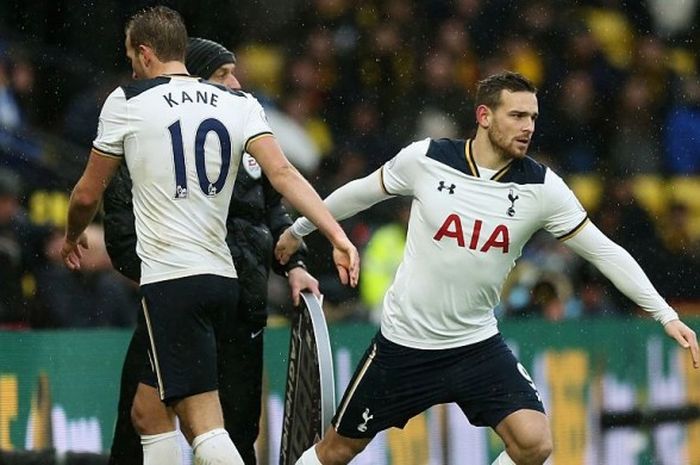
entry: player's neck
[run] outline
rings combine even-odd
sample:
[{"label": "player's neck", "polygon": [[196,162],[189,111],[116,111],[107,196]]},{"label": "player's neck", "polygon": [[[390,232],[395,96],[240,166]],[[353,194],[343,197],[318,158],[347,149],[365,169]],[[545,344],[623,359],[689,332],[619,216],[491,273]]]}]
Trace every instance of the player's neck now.
[{"label": "player's neck", "polygon": [[488,137],[488,135],[481,131],[478,131],[472,143],[472,156],[477,165],[484,168],[494,170],[499,170],[511,162],[511,158],[501,153],[491,142]]},{"label": "player's neck", "polygon": [[164,75],[176,75],[189,74],[183,62],[175,61],[170,61],[163,63],[159,63],[153,66],[151,72],[152,70],[153,77]]}]

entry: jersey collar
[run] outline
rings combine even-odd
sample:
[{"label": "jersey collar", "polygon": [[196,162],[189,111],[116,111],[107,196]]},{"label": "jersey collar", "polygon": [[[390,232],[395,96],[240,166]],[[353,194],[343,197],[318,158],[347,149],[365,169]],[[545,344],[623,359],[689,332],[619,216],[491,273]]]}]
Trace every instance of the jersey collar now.
[{"label": "jersey collar", "polygon": [[[480,174],[476,163],[473,156],[472,144],[473,140],[472,139],[468,139],[465,145],[465,155],[468,167],[471,175],[475,177],[480,178]],[[512,165],[513,161],[512,159],[510,162],[496,172],[490,179],[494,181],[499,181],[510,169]]]}]

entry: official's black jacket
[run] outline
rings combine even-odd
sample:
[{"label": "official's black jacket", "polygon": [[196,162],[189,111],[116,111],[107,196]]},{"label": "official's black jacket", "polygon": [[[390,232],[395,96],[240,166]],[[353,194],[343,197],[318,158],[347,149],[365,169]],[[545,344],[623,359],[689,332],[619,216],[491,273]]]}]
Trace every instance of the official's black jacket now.
[{"label": "official's black jacket", "polygon": [[[241,290],[239,311],[244,312],[250,321],[264,323],[266,318],[268,272],[271,268],[280,275],[291,269],[303,265],[306,251],[304,246],[290,260],[287,265],[282,266],[273,259],[273,247],[282,232],[293,223],[281,200],[281,196],[274,189],[259,168],[253,169],[245,165],[245,158],[239,167],[227,220],[228,233],[227,240],[237,271]],[[136,253],[136,239],[130,177],[126,164],[122,164],[104,194],[104,226],[107,251],[115,268],[125,276],[135,281],[140,281],[140,261]]]}]

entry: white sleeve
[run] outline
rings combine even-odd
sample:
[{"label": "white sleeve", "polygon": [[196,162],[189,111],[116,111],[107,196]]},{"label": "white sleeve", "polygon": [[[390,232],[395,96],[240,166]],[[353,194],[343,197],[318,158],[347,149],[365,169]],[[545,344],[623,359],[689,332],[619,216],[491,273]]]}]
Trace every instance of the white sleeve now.
[{"label": "white sleeve", "polygon": [[250,143],[261,137],[272,135],[273,133],[270,127],[264,110],[256,98],[246,93],[246,97],[250,103],[250,108],[246,119],[243,128],[244,151],[247,152],[247,149]]},{"label": "white sleeve", "polygon": [[584,226],[587,218],[587,213],[574,194],[571,190],[559,176],[550,169],[546,171],[542,200],[543,204],[544,228],[560,240],[565,240],[569,237],[575,235],[578,230]]},{"label": "white sleeve", "polygon": [[[337,220],[342,220],[352,216],[357,213],[364,210],[381,201],[393,197],[383,190],[381,182],[381,168],[373,173],[363,178],[352,181],[342,186],[329,195],[324,202],[333,216]],[[302,237],[307,235],[316,230],[316,226],[310,221],[304,217],[300,217],[295,221],[291,227],[291,233],[297,237]]]},{"label": "white sleeve", "polygon": [[678,319],[678,315],[659,294],[637,262],[627,251],[607,237],[590,221],[586,221],[585,225],[573,236],[563,242],[579,255],[596,266],[600,272],[604,275],[624,294],[644,310],[651,313],[654,319],[665,325],[670,321]]},{"label": "white sleeve", "polygon": [[422,171],[421,159],[424,159],[430,143],[430,139],[425,139],[413,143],[404,148],[390,160],[381,167],[382,180],[382,186],[386,193],[392,195],[399,195],[412,196],[415,184],[415,176]]},{"label": "white sleeve", "polygon": [[97,151],[104,155],[121,158],[124,156],[124,141],[129,131],[127,107],[125,94],[122,88],[118,87],[109,95],[104,103],[99,117],[97,135],[93,143],[93,148]]}]

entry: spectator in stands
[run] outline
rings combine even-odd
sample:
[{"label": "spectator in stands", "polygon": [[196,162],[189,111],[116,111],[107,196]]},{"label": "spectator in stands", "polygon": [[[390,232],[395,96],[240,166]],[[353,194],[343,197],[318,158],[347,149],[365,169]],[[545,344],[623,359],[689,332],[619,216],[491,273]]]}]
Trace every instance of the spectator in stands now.
[{"label": "spectator in stands", "polygon": [[478,79],[478,61],[476,55],[473,50],[471,37],[468,29],[465,23],[459,19],[455,18],[449,18],[440,24],[437,40],[438,48],[444,52],[449,54],[454,61],[455,80],[459,88],[466,94],[470,94]]},{"label": "spectator in stands", "polygon": [[0,166],[0,326],[25,327],[32,323],[31,306],[31,295],[34,290],[34,272],[43,260],[42,248],[48,232],[45,227],[32,224],[21,206],[23,187],[23,182],[18,174]]},{"label": "spectator in stands", "polygon": [[666,160],[669,171],[674,174],[700,174],[700,77],[696,74],[684,78],[681,84],[679,100],[669,111],[666,122],[666,136],[665,140]]},{"label": "spectator in stands", "polygon": [[11,81],[9,71],[9,63],[0,56],[0,129],[11,130],[15,130],[20,128],[22,124],[22,116],[20,108],[18,104],[17,99],[11,86]]},{"label": "spectator in stands", "polygon": [[654,116],[654,107],[653,94],[647,79],[647,75],[634,74],[627,79],[620,94],[618,103],[615,107],[617,114],[615,119],[618,126],[611,136],[610,155],[611,167],[618,176],[628,176],[638,174],[658,174],[662,167],[661,143],[657,120]]},{"label": "spectator in stands", "polygon": [[[455,62],[450,53],[441,49],[434,49],[426,52],[424,63],[424,70],[419,89],[416,96],[418,102],[411,102],[414,114],[417,107],[421,109],[417,116],[419,129],[426,112],[429,114],[438,112],[443,115],[446,127],[459,128],[458,122],[465,121],[467,110],[470,106],[469,102],[464,101],[464,90],[457,86]],[[433,134],[434,137],[447,137],[457,135],[453,134]],[[428,137],[424,133],[421,137]],[[413,137],[409,133],[407,137]]]},{"label": "spectator in stands", "polygon": [[91,247],[84,251],[81,271],[70,271],[64,266],[60,251],[63,240],[62,231],[56,231],[47,242],[44,252],[48,262],[36,273],[37,287],[37,313],[34,317],[34,326],[45,328],[126,327],[133,327],[136,322],[136,313],[132,310],[138,306],[137,287],[121,277],[113,268],[105,249],[103,227],[98,225],[91,225],[86,232]]},{"label": "spectator in stands", "polygon": [[[634,197],[631,178],[614,178],[608,180],[604,190],[600,207],[596,215],[596,222],[601,230],[612,240],[627,250],[639,263],[646,270],[648,275],[659,291],[667,295],[675,295],[673,288],[677,285],[676,278],[660,270],[671,270],[675,268],[667,266],[667,253],[651,218]],[[626,299],[610,285],[606,282],[606,292],[621,309],[630,309],[630,301]]]},{"label": "spectator in stands", "polygon": [[19,212],[20,181],[17,175],[5,169],[0,169],[0,326],[8,324],[15,324],[21,322],[24,318],[22,311],[23,304],[21,280],[25,270],[21,240],[17,226],[17,219]]},{"label": "spectator in stands", "polygon": [[406,239],[406,234],[411,203],[401,200],[393,202],[393,220],[381,225],[373,232],[362,253],[361,268],[361,278],[359,287],[362,303],[369,311],[370,320],[378,324],[381,319],[381,310],[384,296],[392,281],[403,256]]},{"label": "spectator in stands", "polygon": [[305,130],[307,134],[316,146],[316,150],[322,155],[326,155],[330,153],[334,146],[334,141],[332,132],[328,124],[318,113],[320,102],[312,93],[306,92],[295,92],[286,98],[284,105],[284,112],[288,115]]},{"label": "spectator in stands", "polygon": [[700,10],[697,0],[648,0],[647,4],[655,29],[661,36],[672,36],[681,34],[690,30],[694,27],[697,28],[697,17]]},{"label": "spectator in stands", "polygon": [[697,278],[700,274],[700,238],[692,232],[691,221],[691,213],[687,204],[677,201],[672,201],[665,210],[665,214],[661,221],[662,231],[662,238],[669,255],[669,261],[675,271],[673,293],[668,297],[680,300],[695,299],[700,299],[700,288]]},{"label": "spectator in stands", "polygon": [[554,109],[556,116],[549,122],[550,126],[544,135],[551,143],[545,142],[545,147],[558,155],[557,160],[562,166],[566,172],[589,172],[594,170],[599,162],[602,142],[598,125],[597,117],[596,95],[593,78],[587,71],[582,70],[570,73],[562,82],[557,104]]},{"label": "spectator in stands", "polygon": [[537,281],[530,291],[530,299],[527,305],[519,311],[520,316],[529,317],[538,317],[553,322],[563,320],[566,316],[564,303],[554,283],[545,278]]},{"label": "spectator in stands", "polygon": [[619,316],[630,315],[623,305],[615,303],[611,298],[610,294],[611,290],[605,278],[596,270],[587,263],[583,263],[580,267],[577,273],[576,299],[572,304],[572,313],[581,318],[608,316]]},{"label": "spectator in stands", "polygon": [[693,236],[690,224],[690,211],[688,205],[679,201],[672,201],[665,209],[665,215],[662,219],[662,237],[665,245],[668,250],[675,255],[690,254],[696,259],[700,259],[700,242],[698,238]]},{"label": "spectator in stands", "polygon": [[383,129],[377,100],[368,96],[353,104],[350,109],[348,129],[346,138],[343,143],[344,147],[353,147],[362,153],[366,161],[365,174],[373,171],[384,163],[395,149],[392,135]]},{"label": "spectator in stands", "polygon": [[34,99],[34,88],[36,80],[35,66],[24,49],[17,49],[13,51],[9,75],[12,88],[18,103],[25,124],[33,124],[36,120],[38,111]]},{"label": "spectator in stands", "polygon": [[637,46],[630,69],[630,75],[642,76],[649,92],[650,108],[653,112],[653,116],[661,118],[670,103],[672,86],[670,85],[676,80],[676,72],[672,67],[671,51],[658,36],[646,35],[636,40]]},{"label": "spectator in stands", "polygon": [[96,86],[90,86],[74,97],[70,103],[64,115],[63,126],[63,135],[72,142],[81,145],[90,145],[94,139],[97,129],[97,122],[101,108],[102,103],[117,84],[117,81],[113,79],[104,79]]}]

